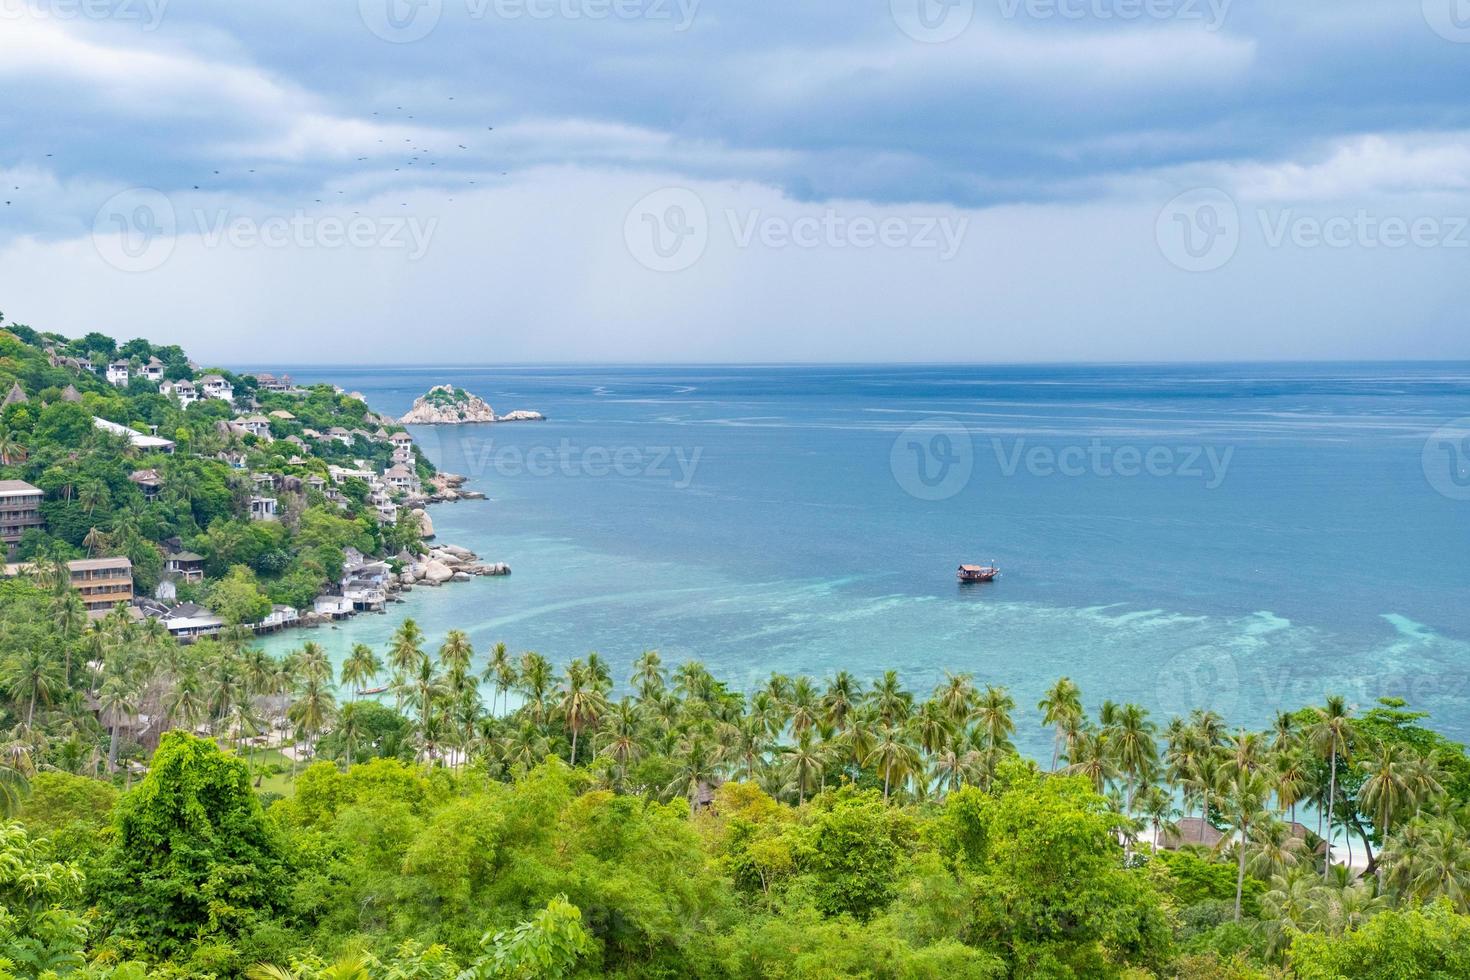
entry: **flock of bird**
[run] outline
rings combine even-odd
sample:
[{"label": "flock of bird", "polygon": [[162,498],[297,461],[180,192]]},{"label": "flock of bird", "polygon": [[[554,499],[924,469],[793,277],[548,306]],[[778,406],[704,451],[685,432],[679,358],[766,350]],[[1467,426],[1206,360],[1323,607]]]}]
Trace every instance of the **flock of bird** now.
[{"label": "flock of bird", "polygon": [[[393,167],[393,173],[403,173],[406,168],[418,166],[421,170],[438,167],[440,162],[436,157],[447,158],[426,146],[418,146],[414,137],[404,137],[404,142],[410,145],[405,149],[409,155],[405,158],[401,157],[396,161],[399,165]],[[399,105],[394,108],[396,113],[406,113],[402,118],[412,122],[416,115],[406,112],[405,106]],[[202,182],[189,185],[196,191],[205,190],[210,182],[206,177]],[[393,114],[374,109],[371,115],[380,119]],[[471,149],[466,143],[456,143],[456,150],[463,153]],[[374,158],[370,156],[357,156],[355,162],[367,163]],[[465,178],[467,182],[465,186],[476,185],[477,181],[473,178]],[[222,170],[214,169],[211,176],[216,177],[222,176]],[[8,207],[13,206],[13,199],[6,199],[3,204]],[[386,138],[378,138],[377,142],[387,147]],[[13,185],[13,191],[18,193],[22,189],[20,185]],[[314,198],[316,204],[325,203],[323,198]],[[486,125],[485,130],[492,133],[495,127]],[[246,173],[253,174],[257,172],[255,168],[249,168]],[[345,196],[345,190],[339,189],[335,193]],[[448,95],[447,100],[453,102],[456,97]],[[54,153],[46,153],[45,158],[52,158]],[[506,176],[509,171],[501,171],[500,176]],[[454,199],[451,195],[448,199],[452,204]],[[407,207],[407,201],[400,206]],[[353,214],[361,213],[354,210]]]}]

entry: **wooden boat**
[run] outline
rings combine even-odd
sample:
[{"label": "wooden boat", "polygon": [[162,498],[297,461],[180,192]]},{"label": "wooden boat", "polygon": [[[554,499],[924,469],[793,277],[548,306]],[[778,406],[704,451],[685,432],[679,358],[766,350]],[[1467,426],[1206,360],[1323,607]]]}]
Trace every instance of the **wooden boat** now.
[{"label": "wooden boat", "polygon": [[993,563],[989,565],[960,565],[958,571],[957,576],[960,582],[980,583],[993,582],[1001,570]]}]

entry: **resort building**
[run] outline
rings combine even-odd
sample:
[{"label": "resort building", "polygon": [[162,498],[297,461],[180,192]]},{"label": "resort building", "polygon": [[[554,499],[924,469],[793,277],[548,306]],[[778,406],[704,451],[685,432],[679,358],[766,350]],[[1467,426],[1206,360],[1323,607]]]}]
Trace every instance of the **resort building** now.
[{"label": "resort building", "polygon": [[195,553],[187,551],[180,551],[166,556],[164,560],[164,568],[166,573],[186,582],[195,583],[202,581],[205,577],[203,557]]},{"label": "resort building", "polygon": [[165,365],[155,357],[150,356],[148,360],[142,367],[140,371],[142,377],[151,382],[157,383],[163,381],[165,370]]},{"label": "resort building", "polygon": [[0,542],[4,543],[8,555],[27,530],[44,527],[40,509],[44,494],[39,488],[19,480],[0,480]]},{"label": "resort building", "polygon": [[28,398],[20,386],[18,382],[14,382],[10,390],[5,397],[0,407],[7,407],[13,404],[24,404],[28,402]]},{"label": "resort building", "polygon": [[415,488],[419,482],[416,473],[401,463],[390,467],[384,474],[384,480],[388,486],[395,490],[407,492]]},{"label": "resort building", "polygon": [[128,385],[130,378],[130,370],[128,360],[118,360],[108,365],[106,369],[106,379],[114,385],[122,387]]},{"label": "resort building", "polygon": [[238,417],[232,421],[235,425],[251,435],[269,440],[271,436],[269,419],[261,415],[255,415]]},{"label": "resort building", "polygon": [[157,498],[161,490],[162,482],[161,474],[155,469],[148,469],[144,470],[137,470],[129,475],[129,480],[140,488],[146,501],[151,502]]},{"label": "resort building", "polygon": [[201,636],[217,635],[224,628],[224,621],[207,608],[193,603],[184,603],[170,609],[163,619],[166,628],[180,643],[188,643]]},{"label": "resort building", "polygon": [[199,400],[198,390],[192,382],[185,380],[172,382],[166,381],[160,385],[160,393],[174,397],[179,403],[182,408],[186,408],[191,404]]},{"label": "resort building", "polygon": [[[86,559],[67,562],[71,586],[79,592],[90,619],[98,619],[107,614],[119,603],[130,604],[134,597],[131,561],[125,557]],[[31,563],[5,565],[5,575],[11,576],[34,571],[36,566]]]},{"label": "resort building", "polygon": [[412,462],[413,454],[412,450],[413,442],[411,437],[406,433],[401,432],[392,434],[389,438],[393,448],[392,459],[394,463],[407,464]]},{"label": "resort building", "polygon": [[125,557],[86,559],[68,562],[73,587],[80,593],[90,617],[99,618],[105,615],[119,603],[130,604],[134,593],[131,561]]},{"label": "resort building", "polygon": [[294,390],[294,383],[290,376],[285,374],[278,377],[268,373],[256,374],[257,387],[260,391],[276,393],[287,393]]},{"label": "resort building", "polygon": [[135,447],[146,452],[161,452],[167,454],[173,454],[175,445],[172,441],[152,435],[146,435],[128,427],[99,417],[94,417],[94,424],[97,428],[112,434],[125,437]]},{"label": "resort building", "polygon": [[277,498],[266,496],[251,496],[249,503],[249,516],[252,521],[275,521],[277,517]]},{"label": "resort building", "polygon": [[198,387],[202,397],[219,399],[233,402],[234,394],[233,384],[219,375],[211,374],[205,376],[199,380]]}]

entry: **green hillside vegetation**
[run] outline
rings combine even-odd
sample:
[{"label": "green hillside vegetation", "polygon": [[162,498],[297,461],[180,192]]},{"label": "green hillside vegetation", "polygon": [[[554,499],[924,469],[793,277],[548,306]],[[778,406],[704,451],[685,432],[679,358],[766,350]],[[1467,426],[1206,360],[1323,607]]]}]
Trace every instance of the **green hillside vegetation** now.
[{"label": "green hillside vegetation", "polygon": [[[262,651],[244,627],[179,646],[158,621],[116,610],[91,622],[58,560],[87,552],[133,556],[142,585],[156,577],[164,543],[174,536],[206,558],[208,598],[231,623],[249,622],[267,601],[303,600],[340,569],[346,547],[390,553],[412,529],[378,526],[351,485],[347,511],[309,492],[269,524],[244,519],[249,483],[216,454],[244,452],[250,469],[305,476],[357,455],[384,463],[382,444],[286,446],[287,433],[368,424],[367,406],[318,386],[302,396],[257,394],[265,411],[285,410],[275,444],[217,429],[234,412],[221,401],[180,408],[141,381],[119,390],[86,371],[51,366],[47,345],[67,357],[160,359],[180,378],[198,374],[178,350],[91,335],[74,342],[15,326],[0,332],[0,388],[26,394],[0,418],[0,475],[43,487],[48,528],[21,543],[35,574],[0,580],[0,979],[517,980],[715,978],[1080,978],[1229,980],[1470,976],[1470,758],[1401,700],[1358,706],[1332,694],[1250,731],[1205,708],[1162,720],[1142,705],[1092,701],[1063,677],[1034,706],[962,672],[921,691],[890,670],[878,678],[777,676],[737,691],[694,660],[671,666],[648,650],[620,678],[597,652],[558,666],[536,652],[477,647],[463,630],[432,638],[406,619],[382,650],[360,644],[338,665],[313,641],[279,659]],[[148,457],[92,426],[94,415],[169,434],[179,452]],[[163,492],[148,502],[127,475],[141,466],[160,469]],[[1047,736],[1053,748],[1034,762],[1015,750],[1018,730]],[[1358,871],[1324,860],[1320,836],[1331,828]],[[247,399],[255,379],[230,376]]]},{"label": "green hillside vegetation", "polygon": [[[417,519],[405,509],[397,523],[382,527],[364,501],[367,487],[353,480],[341,488],[349,499],[345,509],[326,501],[318,490],[280,494],[281,521],[249,521],[250,473],[326,478],[329,463],[349,467],[359,458],[382,470],[392,453],[387,443],[357,437],[351,447],[332,440],[303,439],[304,448],[285,439],[335,427],[376,431],[368,405],[319,385],[298,396],[257,391],[255,378],[219,369],[193,370],[182,350],[135,340],[120,345],[98,332],[73,340],[12,324],[0,332],[0,394],[18,385],[28,400],[7,405],[0,415],[0,479],[23,479],[44,491],[45,530],[28,532],[18,547],[18,560],[63,560],[89,556],[125,555],[132,560],[137,591],[150,592],[162,577],[164,544],[171,539],[206,558],[206,584],[180,586],[180,597],[206,601],[228,582],[259,597],[253,608],[273,602],[306,608],[327,583],[341,575],[344,548],[353,547],[368,555],[392,555],[419,542]],[[202,399],[185,409],[135,373],[150,356],[160,359],[172,381],[216,373],[233,383],[238,405],[256,398],[260,414],[284,410],[295,417],[269,419],[274,442],[219,430],[240,411],[220,399]],[[87,357],[96,365],[129,358],[135,372],[127,388],[115,387],[95,372],[52,365],[46,347],[65,357]],[[141,453],[122,438],[95,429],[94,416],[175,441],[175,454]],[[162,477],[160,498],[149,503],[129,474],[155,468]],[[432,476],[432,466],[417,456],[421,477]],[[243,467],[232,467],[221,454],[236,454]]]}]

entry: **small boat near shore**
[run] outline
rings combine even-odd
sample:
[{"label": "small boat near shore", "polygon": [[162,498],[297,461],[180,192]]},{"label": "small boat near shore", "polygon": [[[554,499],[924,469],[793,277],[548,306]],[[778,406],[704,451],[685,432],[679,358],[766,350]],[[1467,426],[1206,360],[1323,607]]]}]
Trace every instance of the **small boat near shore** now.
[{"label": "small boat near shore", "polygon": [[959,566],[957,576],[960,582],[969,583],[987,583],[995,580],[1001,570],[993,563],[989,565],[975,565],[963,564]]}]

